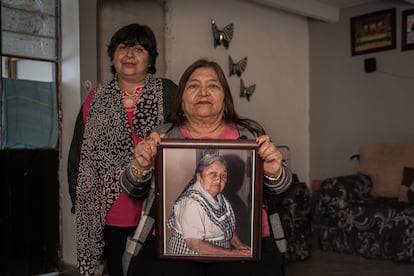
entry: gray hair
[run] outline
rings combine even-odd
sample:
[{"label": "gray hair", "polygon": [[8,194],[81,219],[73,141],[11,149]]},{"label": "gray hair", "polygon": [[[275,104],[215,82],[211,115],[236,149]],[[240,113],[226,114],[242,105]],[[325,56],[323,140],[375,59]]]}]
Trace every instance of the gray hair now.
[{"label": "gray hair", "polygon": [[218,162],[223,163],[227,170],[227,162],[224,158],[223,156],[215,154],[207,154],[202,157],[197,165],[195,173],[199,173],[201,174],[204,169],[212,164],[216,162]]}]

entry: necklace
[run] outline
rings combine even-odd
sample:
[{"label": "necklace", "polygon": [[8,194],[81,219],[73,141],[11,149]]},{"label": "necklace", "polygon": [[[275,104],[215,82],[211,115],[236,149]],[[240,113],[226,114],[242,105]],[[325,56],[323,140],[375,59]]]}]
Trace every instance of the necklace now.
[{"label": "necklace", "polygon": [[122,94],[122,98],[124,106],[127,112],[131,112],[135,111],[136,105],[141,95],[143,88],[144,87],[137,87],[137,89],[133,92],[135,93],[130,93],[127,91],[123,91]]}]

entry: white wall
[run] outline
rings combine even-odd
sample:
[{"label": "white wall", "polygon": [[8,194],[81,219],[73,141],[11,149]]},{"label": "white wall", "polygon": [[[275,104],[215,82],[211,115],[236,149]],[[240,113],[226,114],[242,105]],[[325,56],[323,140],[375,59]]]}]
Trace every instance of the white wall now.
[{"label": "white wall", "polygon": [[[350,157],[358,152],[361,145],[368,143],[414,143],[414,130],[412,121],[414,117],[414,89],[414,51],[401,51],[401,11],[414,8],[414,5],[403,4],[399,1],[385,1],[382,3],[370,4],[342,10],[340,21],[334,25],[315,21],[310,22],[310,68],[311,153],[311,179],[318,179],[355,173],[357,166],[357,161],[351,161]],[[397,49],[356,56],[351,56],[350,27],[350,21],[351,17],[395,7],[397,11]],[[364,73],[364,59],[373,57],[377,59],[377,72]]]},{"label": "white wall", "polygon": [[64,263],[76,265],[75,236],[75,227],[74,216],[70,212],[71,205],[68,191],[67,174],[66,172],[68,152],[72,136],[75,119],[81,103],[80,71],[79,24],[78,1],[68,0],[62,0],[62,34],[62,115],[62,142],[60,172],[60,190],[61,198],[60,202],[61,214],[61,237],[62,249],[61,256]]},{"label": "white wall", "polygon": [[[165,17],[165,45],[158,45],[165,48],[165,76],[177,82],[184,69],[197,58],[206,57],[217,61],[227,73],[229,53],[235,61],[248,56],[248,65],[242,77],[246,85],[256,84],[256,91],[249,101],[239,97],[240,81],[235,75],[229,78],[237,110],[240,114],[257,120],[264,126],[276,144],[289,146],[291,150],[290,163],[294,172],[298,174],[301,180],[308,182],[309,174],[309,84],[308,26],[306,17],[299,16],[242,1],[232,0],[223,1],[219,0],[204,1],[184,0],[168,0]],[[70,207],[66,174],[66,160],[76,114],[80,106],[80,94],[79,44],[86,45],[84,42],[79,43],[79,37],[88,37],[79,33],[77,5],[73,5],[71,0],[62,0],[63,32],[63,100],[63,127],[61,176],[63,251],[63,261],[68,264],[76,264],[74,216],[69,213]],[[214,49],[210,20],[215,19],[220,29],[230,23],[234,23],[234,36],[227,51],[222,45]],[[90,20],[94,20],[94,13],[92,9],[88,11]],[[156,24],[149,19],[144,24],[149,25]],[[102,45],[97,45],[96,49],[103,49]],[[138,10],[141,1],[136,1]],[[80,26],[81,33],[85,30]],[[87,54],[81,56],[87,59]],[[112,17],[111,22],[115,23]]]},{"label": "white wall", "polygon": [[[236,1],[207,1],[173,0],[168,7],[167,20],[168,30],[166,40],[167,69],[166,75],[177,81],[184,70],[190,63],[201,57],[206,57],[218,61],[227,73],[229,53],[236,62],[247,55],[248,63],[246,70],[241,76],[247,86],[256,83],[256,91],[249,101],[239,97],[240,81],[238,77],[234,76],[228,78],[232,89],[237,111],[242,115],[255,119],[261,123],[269,133],[276,144],[287,145],[291,148],[291,162],[293,170],[303,181],[307,181],[309,172],[309,126],[308,50],[308,31],[306,18],[244,2]],[[227,51],[222,45],[214,49],[210,20],[214,20],[221,29],[229,23],[234,23],[234,36]]]},{"label": "white wall", "polygon": [[90,81],[91,85],[96,85],[98,76],[97,68],[98,64],[97,37],[97,21],[96,14],[97,0],[88,0],[86,1],[79,1],[79,8],[78,6],[79,14],[79,27],[81,28],[79,34],[79,45],[80,53],[79,51],[80,63],[80,79],[82,84],[81,97],[81,102],[86,98],[88,91],[85,81]]}]

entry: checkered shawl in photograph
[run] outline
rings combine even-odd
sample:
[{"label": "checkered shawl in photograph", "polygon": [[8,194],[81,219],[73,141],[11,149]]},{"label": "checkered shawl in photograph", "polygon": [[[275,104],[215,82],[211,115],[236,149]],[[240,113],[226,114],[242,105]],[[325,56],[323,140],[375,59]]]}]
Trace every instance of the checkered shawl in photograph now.
[{"label": "checkered shawl in photograph", "polygon": [[[199,254],[199,253],[188,248],[186,244],[182,235],[176,231],[174,231],[172,236],[169,241],[167,249],[167,253],[170,254],[190,254],[194,255]],[[228,240],[224,240],[220,241],[207,241],[209,242],[220,247],[229,249],[231,248],[230,241]]]},{"label": "checkered shawl in photograph", "polygon": [[[224,239],[221,241],[208,241],[214,244],[227,248],[230,248],[230,240],[232,239],[236,224],[234,212],[228,200],[220,193],[216,196],[220,207],[217,209],[198,191],[189,188],[182,193],[176,201],[177,203],[184,199],[188,198],[194,200],[199,203],[208,216],[210,220],[222,230],[224,234]],[[169,243],[168,250],[169,253],[184,254],[197,254],[197,253],[188,249],[183,240],[182,233],[179,233],[174,226],[175,219],[174,214],[174,206],[171,217],[168,219],[167,226],[174,231],[173,236]]]}]

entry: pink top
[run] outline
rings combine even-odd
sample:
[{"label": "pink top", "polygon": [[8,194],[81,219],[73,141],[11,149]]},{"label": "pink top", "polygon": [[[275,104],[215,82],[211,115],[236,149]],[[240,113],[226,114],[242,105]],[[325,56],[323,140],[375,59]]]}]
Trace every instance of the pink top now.
[{"label": "pink top", "polygon": [[[106,225],[116,226],[121,227],[131,227],[137,225],[141,216],[142,204],[142,200],[133,199],[126,196],[125,193],[121,192],[118,198],[112,206],[108,212],[106,219]],[[138,87],[135,94],[131,96],[126,92],[122,92],[122,97],[125,109],[128,119],[131,130],[134,147],[142,140],[141,138],[136,136],[133,125],[133,116],[136,108],[136,104],[141,94],[143,87]],[[89,108],[94,94],[94,89],[89,94],[85,102],[83,110],[83,114],[84,124],[86,124],[87,117]]]},{"label": "pink top", "polygon": [[[239,133],[236,126],[233,124],[229,124],[224,131],[220,134],[218,138],[221,139],[238,139],[239,137]],[[267,216],[267,212],[264,205],[263,204],[262,213],[262,237],[269,237],[270,235],[270,228],[268,222]],[[180,126],[180,130],[184,137],[190,139],[192,138],[191,134],[188,132],[186,128]],[[205,139],[209,139],[209,137],[204,137]]]}]

